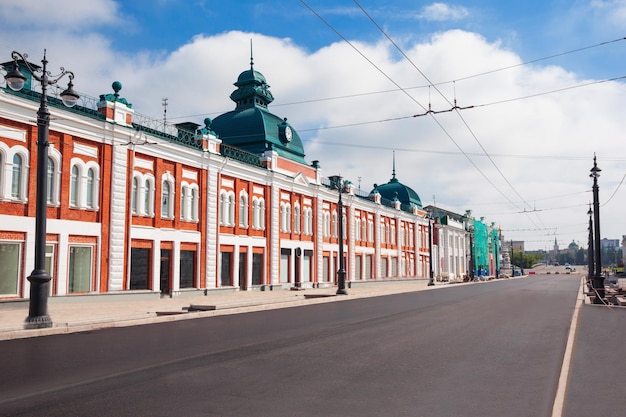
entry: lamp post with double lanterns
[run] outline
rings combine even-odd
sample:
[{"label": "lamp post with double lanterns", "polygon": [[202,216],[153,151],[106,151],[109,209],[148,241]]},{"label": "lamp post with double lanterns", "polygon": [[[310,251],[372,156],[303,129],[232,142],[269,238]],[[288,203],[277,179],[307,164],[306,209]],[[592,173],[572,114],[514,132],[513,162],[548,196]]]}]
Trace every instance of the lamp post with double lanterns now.
[{"label": "lamp post with double lanterns", "polygon": [[80,96],[74,91],[72,81],[74,77],[73,73],[61,67],[61,73],[53,76],[47,69],[46,51],[44,51],[41,68],[28,62],[28,55],[13,51],[11,55],[14,62],[14,68],[5,75],[6,84],[13,91],[22,90],[28,78],[20,72],[19,65],[20,61],[26,67],[34,79],[40,82],[41,86],[40,106],[37,115],[37,161],[36,194],[35,241],[34,269],[28,278],[30,285],[29,314],[25,322],[25,329],[32,329],[52,327],[52,322],[47,311],[47,303],[51,277],[45,269],[46,232],[47,214],[47,182],[48,152],[49,145],[48,138],[50,115],[47,104],[47,87],[55,84],[67,74],[69,79],[68,88],[60,94],[63,104],[68,107],[73,107],[77,102]]},{"label": "lamp post with double lanterns", "polygon": [[595,153],[594,156],[594,164],[591,170],[590,178],[593,178],[593,185],[592,189],[593,193],[593,204],[594,226],[595,264],[592,281],[594,292],[595,290],[594,304],[602,304],[605,295],[604,284],[604,277],[602,273],[601,259],[600,224],[599,199],[599,191],[598,180],[601,170],[602,169],[598,168]]},{"label": "lamp post with double lanterns", "polygon": [[337,272],[337,278],[338,288],[336,294],[339,295],[348,295],[346,288],[345,279],[346,274],[344,262],[343,233],[343,208],[342,195],[345,188],[345,184],[341,176],[337,175],[329,178],[330,179],[332,188],[338,190],[339,194],[338,205],[338,234],[339,268]]}]

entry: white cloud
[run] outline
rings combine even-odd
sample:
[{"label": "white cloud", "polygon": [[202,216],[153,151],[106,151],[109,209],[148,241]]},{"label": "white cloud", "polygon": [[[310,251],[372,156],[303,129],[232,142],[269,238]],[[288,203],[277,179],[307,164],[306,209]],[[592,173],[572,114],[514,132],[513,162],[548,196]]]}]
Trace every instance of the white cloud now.
[{"label": "white cloud", "polygon": [[418,16],[422,19],[436,21],[462,20],[468,16],[468,11],[465,7],[459,6],[452,6],[445,3],[437,2],[424,7],[422,11]]}]

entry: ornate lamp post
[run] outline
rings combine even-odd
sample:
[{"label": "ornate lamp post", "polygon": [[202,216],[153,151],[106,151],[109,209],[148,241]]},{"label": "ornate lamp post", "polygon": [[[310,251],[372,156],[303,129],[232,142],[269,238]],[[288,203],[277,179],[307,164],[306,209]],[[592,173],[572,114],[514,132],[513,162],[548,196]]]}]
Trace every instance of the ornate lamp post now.
[{"label": "ornate lamp post", "polygon": [[587,250],[587,287],[592,290],[591,280],[594,274],[593,271],[594,260],[593,257],[593,211],[591,208],[591,204],[589,204],[589,210],[586,212],[589,216],[589,242]]},{"label": "ornate lamp post", "polygon": [[40,105],[37,115],[38,134],[37,139],[36,213],[35,246],[35,259],[34,269],[28,279],[30,284],[29,314],[25,321],[25,329],[46,328],[52,326],[52,322],[47,312],[47,305],[50,282],[51,278],[45,269],[47,191],[48,141],[48,135],[50,119],[50,113],[47,106],[47,87],[56,84],[63,76],[68,75],[69,79],[68,88],[60,94],[63,104],[68,107],[72,107],[77,103],[79,96],[73,89],[73,82],[74,74],[61,67],[61,73],[53,77],[47,70],[46,50],[42,60],[42,69],[27,62],[28,55],[13,51],[14,68],[5,77],[7,85],[11,90],[18,91],[22,89],[27,79],[19,70],[18,60],[22,62],[29,70],[33,78],[40,82],[42,91],[41,92]]},{"label": "ornate lamp post", "polygon": [[432,234],[433,230],[432,223],[432,215],[429,211],[425,216],[428,220],[428,224],[429,252],[429,279],[428,286],[433,286],[434,284],[433,256],[433,239]]},{"label": "ornate lamp post", "polygon": [[343,237],[343,209],[342,196],[344,189],[344,181],[340,175],[330,177],[331,183],[333,188],[339,190],[338,209],[338,219],[339,263],[339,268],[337,272],[337,276],[338,288],[336,294],[339,295],[348,295],[346,288],[345,281],[346,270],[345,272],[344,258]]},{"label": "ornate lamp post", "polygon": [[590,177],[593,178],[593,185],[592,189],[593,193],[593,204],[594,224],[595,264],[592,281],[594,290],[596,293],[594,300],[594,304],[602,304],[605,295],[604,284],[604,276],[602,275],[600,239],[600,224],[599,201],[599,196],[598,177],[599,179],[601,169],[597,167],[596,158],[594,154],[594,166],[592,167]]}]

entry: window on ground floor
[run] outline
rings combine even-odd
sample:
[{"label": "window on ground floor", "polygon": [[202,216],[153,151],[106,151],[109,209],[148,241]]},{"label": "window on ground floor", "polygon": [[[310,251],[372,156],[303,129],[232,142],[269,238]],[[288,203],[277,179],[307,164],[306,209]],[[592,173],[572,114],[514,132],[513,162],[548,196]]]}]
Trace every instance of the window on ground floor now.
[{"label": "window on ground floor", "polygon": [[21,243],[0,243],[0,295],[18,295],[18,289],[20,265],[20,253]]},{"label": "window on ground floor", "polygon": [[388,271],[388,260],[386,257],[382,257],[381,260],[381,277],[383,278],[389,276],[387,275]]},{"label": "window on ground floor", "polygon": [[330,272],[329,274],[330,266],[330,257],[328,256],[323,256],[322,277],[322,281],[324,282],[328,282],[329,280]]},{"label": "window on ground floor", "polygon": [[195,282],[196,260],[196,251],[190,250],[180,250],[180,288],[193,288]]},{"label": "window on ground floor", "polygon": [[221,252],[221,261],[220,282],[221,286],[232,286],[232,252]]},{"label": "window on ground floor", "polygon": [[371,279],[372,277],[371,271],[373,259],[372,255],[366,255],[365,264],[365,271],[364,278],[367,279]]},{"label": "window on ground floor", "polygon": [[290,249],[281,249],[280,268],[280,282],[285,283],[289,282],[289,275],[290,275],[289,271],[291,251]]},{"label": "window on ground floor", "polygon": [[252,271],[252,285],[261,285],[263,277],[264,270],[263,266],[264,264],[264,258],[262,253],[253,253],[252,262],[253,260]]},{"label": "window on ground floor", "polygon": [[69,246],[69,253],[68,278],[68,292],[73,293],[88,292],[91,290],[92,274],[92,256],[93,248],[89,246]]},{"label": "window on ground floor", "polygon": [[150,263],[150,256],[151,252],[150,248],[132,248],[131,253],[131,265],[130,288],[132,290],[136,290],[149,289]]}]

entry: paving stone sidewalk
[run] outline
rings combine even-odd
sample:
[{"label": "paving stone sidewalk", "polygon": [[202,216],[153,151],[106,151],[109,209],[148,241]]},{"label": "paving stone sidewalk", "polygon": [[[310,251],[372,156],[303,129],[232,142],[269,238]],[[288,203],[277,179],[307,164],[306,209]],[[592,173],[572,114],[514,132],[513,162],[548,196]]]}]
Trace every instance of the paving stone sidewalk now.
[{"label": "paving stone sidewalk", "polygon": [[24,322],[28,314],[28,300],[0,303],[0,340],[4,340],[70,333],[97,329],[138,325],[263,310],[289,307],[306,304],[330,302],[439,288],[447,286],[439,282],[434,286],[428,286],[428,279],[417,280],[406,280],[369,282],[365,285],[355,284],[347,289],[349,295],[335,295],[336,287],[295,290],[281,289],[270,291],[209,291],[207,295],[184,295],[162,298],[154,294],[144,297],[126,296],[68,297],[50,298],[48,304],[48,313],[53,323],[52,328],[24,330]]}]

